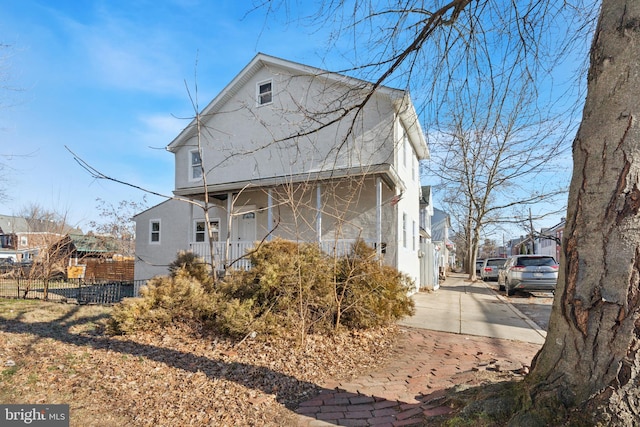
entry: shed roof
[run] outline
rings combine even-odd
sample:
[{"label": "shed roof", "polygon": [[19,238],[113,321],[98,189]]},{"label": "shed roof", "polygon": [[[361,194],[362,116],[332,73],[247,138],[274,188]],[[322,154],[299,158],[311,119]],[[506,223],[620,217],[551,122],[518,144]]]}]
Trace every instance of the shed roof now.
[{"label": "shed roof", "polygon": [[109,253],[118,252],[118,246],[115,238],[108,236],[85,235],[73,234],[68,234],[69,238],[78,252],[103,253]]}]

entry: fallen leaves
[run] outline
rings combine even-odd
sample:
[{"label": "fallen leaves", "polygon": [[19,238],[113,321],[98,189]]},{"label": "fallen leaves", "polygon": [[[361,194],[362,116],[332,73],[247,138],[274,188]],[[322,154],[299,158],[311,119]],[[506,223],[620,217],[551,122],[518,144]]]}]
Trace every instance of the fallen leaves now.
[{"label": "fallen leaves", "polygon": [[144,426],[251,426],[278,426],[294,424],[292,408],[315,394],[325,380],[349,379],[387,360],[395,341],[396,331],[394,327],[331,336],[307,335],[303,343],[293,337],[267,340],[259,336],[248,337],[240,343],[218,336],[198,336],[178,326],[155,333],[143,333],[131,336],[111,337],[102,334],[101,329],[109,309],[81,306],[44,303],[22,308],[20,316],[0,310],[0,361],[5,365],[0,370],[12,369],[11,374],[0,375],[0,401],[4,403],[70,403],[72,426],[108,426],[121,425]]}]

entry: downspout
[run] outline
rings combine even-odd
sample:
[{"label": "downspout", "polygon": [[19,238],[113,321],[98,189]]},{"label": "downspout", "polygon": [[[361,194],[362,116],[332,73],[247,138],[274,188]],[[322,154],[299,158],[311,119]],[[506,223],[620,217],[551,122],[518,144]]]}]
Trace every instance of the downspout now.
[{"label": "downspout", "polygon": [[227,239],[225,251],[224,267],[226,271],[230,258],[229,254],[232,229],[232,220],[233,198],[233,193],[229,192],[227,195]]},{"label": "downspout", "polygon": [[381,259],[382,251],[382,181],[380,177],[377,177],[376,180],[376,253],[379,259]]},{"label": "downspout", "polygon": [[273,211],[272,207],[273,203],[273,195],[272,193],[273,189],[269,187],[267,198],[268,196],[267,205],[267,217],[268,215],[267,222],[268,222],[267,229],[268,234],[267,236],[267,240],[270,241],[272,240],[272,236],[271,234],[273,230]]},{"label": "downspout", "polygon": [[318,184],[316,190],[316,207],[317,211],[316,218],[316,226],[317,240],[319,245],[323,244],[322,243],[322,188],[321,184]]}]

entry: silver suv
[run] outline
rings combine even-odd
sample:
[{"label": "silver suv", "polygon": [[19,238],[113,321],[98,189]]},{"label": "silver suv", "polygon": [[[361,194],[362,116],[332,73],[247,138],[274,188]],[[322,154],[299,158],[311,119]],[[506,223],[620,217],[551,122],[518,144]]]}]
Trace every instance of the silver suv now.
[{"label": "silver suv", "polygon": [[516,255],[509,258],[502,269],[499,272],[498,283],[500,290],[506,290],[506,294],[510,296],[514,294],[516,290],[539,291],[549,291],[554,292],[556,287],[558,276],[558,264],[552,256],[542,255]]},{"label": "silver suv", "polygon": [[498,280],[499,269],[503,267],[506,261],[506,258],[486,258],[484,262],[480,272],[481,279],[486,281],[491,280]]}]

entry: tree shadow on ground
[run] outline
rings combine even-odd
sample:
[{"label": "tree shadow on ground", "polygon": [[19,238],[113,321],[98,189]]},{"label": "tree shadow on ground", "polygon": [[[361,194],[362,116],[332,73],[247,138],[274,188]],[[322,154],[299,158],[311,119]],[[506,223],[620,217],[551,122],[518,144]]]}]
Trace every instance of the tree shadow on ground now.
[{"label": "tree shadow on ground", "polygon": [[[440,392],[417,396],[415,402],[409,403],[376,396],[350,392],[336,388],[330,389],[263,366],[257,366],[239,362],[228,361],[215,357],[207,357],[156,345],[151,345],[105,335],[98,331],[87,331],[84,325],[99,323],[110,315],[104,313],[87,316],[78,315],[81,307],[77,306],[54,319],[45,321],[29,321],[22,313],[13,319],[5,319],[0,325],[0,331],[15,334],[28,334],[34,336],[34,342],[41,339],[50,339],[76,346],[87,346],[97,350],[115,352],[125,355],[145,358],[188,372],[201,372],[211,379],[221,379],[230,381],[251,389],[275,396],[276,401],[301,417],[301,422],[314,419],[337,425],[360,425],[379,424],[386,421],[395,422],[414,420],[420,425],[425,416],[434,416],[449,412],[436,404]],[[290,390],[299,390],[298,397],[293,399],[280,392],[287,388],[290,396]],[[272,387],[273,382],[279,384],[281,389],[276,391]]]}]

